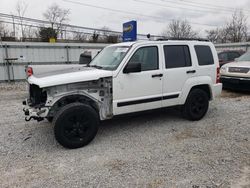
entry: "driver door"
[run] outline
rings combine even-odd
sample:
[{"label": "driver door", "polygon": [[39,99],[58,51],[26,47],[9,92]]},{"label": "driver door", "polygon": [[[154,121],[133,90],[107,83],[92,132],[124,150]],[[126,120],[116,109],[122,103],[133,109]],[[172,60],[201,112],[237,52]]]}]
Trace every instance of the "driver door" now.
[{"label": "driver door", "polygon": [[162,67],[162,57],[159,53],[160,51],[158,46],[154,45],[155,46],[151,46],[141,47],[137,48],[126,64],[135,63],[141,63],[141,72],[127,73],[123,72],[124,68],[120,72],[114,79],[113,86],[113,111],[114,115],[122,114],[147,110],[151,109],[162,108],[162,78],[163,74]]}]

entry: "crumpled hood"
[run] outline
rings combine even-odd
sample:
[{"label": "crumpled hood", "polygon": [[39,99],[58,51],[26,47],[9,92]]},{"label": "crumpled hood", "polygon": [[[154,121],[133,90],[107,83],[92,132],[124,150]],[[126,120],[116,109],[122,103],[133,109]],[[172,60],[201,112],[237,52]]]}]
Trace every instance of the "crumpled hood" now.
[{"label": "crumpled hood", "polygon": [[249,67],[250,69],[250,61],[237,61],[239,62],[234,62],[225,64],[224,66],[227,67]]},{"label": "crumpled hood", "polygon": [[56,71],[51,72],[37,75],[31,76],[27,79],[30,84],[35,84],[39,86],[41,88],[54,86],[59,85],[74,83],[87,81],[96,80],[97,80],[104,77],[109,77],[113,75],[113,72],[111,71],[104,70],[98,69],[91,67],[83,67],[79,68],[73,68]]}]

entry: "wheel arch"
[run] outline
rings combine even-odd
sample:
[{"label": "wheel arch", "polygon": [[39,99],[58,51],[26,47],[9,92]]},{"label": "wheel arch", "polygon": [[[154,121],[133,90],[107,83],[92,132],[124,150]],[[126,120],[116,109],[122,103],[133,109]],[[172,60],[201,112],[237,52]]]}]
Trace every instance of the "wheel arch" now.
[{"label": "wheel arch", "polygon": [[201,76],[203,77],[197,77],[188,79],[185,84],[182,90],[180,98],[180,105],[185,104],[187,98],[190,92],[194,89],[198,88],[203,90],[208,94],[209,100],[213,100],[213,98],[212,87],[213,83],[210,77],[206,76]]},{"label": "wheel arch", "polygon": [[85,95],[81,94],[71,94],[69,95],[63,96],[59,98],[55,101],[53,103],[51,107],[48,115],[49,117],[53,117],[58,110],[64,106],[73,103],[78,102],[84,104],[90,105],[98,114],[99,112],[99,106],[98,102]]},{"label": "wheel arch", "polygon": [[206,92],[208,95],[209,100],[212,100],[213,96],[212,98],[212,93],[211,88],[209,84],[203,84],[194,86],[190,89],[189,94],[192,90],[196,89],[200,89]]}]

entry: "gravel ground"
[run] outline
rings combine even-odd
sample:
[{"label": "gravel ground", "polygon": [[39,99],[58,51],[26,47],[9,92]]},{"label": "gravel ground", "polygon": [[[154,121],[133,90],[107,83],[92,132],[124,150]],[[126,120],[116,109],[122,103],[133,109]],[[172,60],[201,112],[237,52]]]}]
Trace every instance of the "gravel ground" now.
[{"label": "gravel ground", "polygon": [[83,148],[72,150],[64,149],[55,141],[51,125],[45,121],[38,123],[34,121],[25,122],[21,102],[26,95],[24,83],[12,84],[0,84],[0,135],[0,187],[143,187],[148,188],[167,187],[214,188],[221,187],[250,188],[250,95],[246,93],[223,92],[223,96],[211,102],[209,112],[203,120],[196,122],[191,122],[181,118],[179,113],[173,110],[161,110],[130,117],[130,116],[119,118],[102,123],[97,136],[91,144]]}]

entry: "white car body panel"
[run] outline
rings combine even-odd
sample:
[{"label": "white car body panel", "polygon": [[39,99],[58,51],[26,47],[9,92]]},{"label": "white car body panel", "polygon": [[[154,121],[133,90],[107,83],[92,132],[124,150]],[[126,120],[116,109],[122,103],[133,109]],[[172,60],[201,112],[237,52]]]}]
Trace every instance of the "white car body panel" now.
[{"label": "white car body panel", "polygon": [[35,84],[39,86],[41,88],[49,87],[58,85],[62,85],[72,83],[82,82],[94,80],[97,80],[101,78],[108,77],[112,76],[112,71],[103,70],[97,69],[90,69],[92,70],[87,70],[75,72],[68,73],[49,76],[38,78],[34,76],[30,76],[27,81],[31,84]]}]

